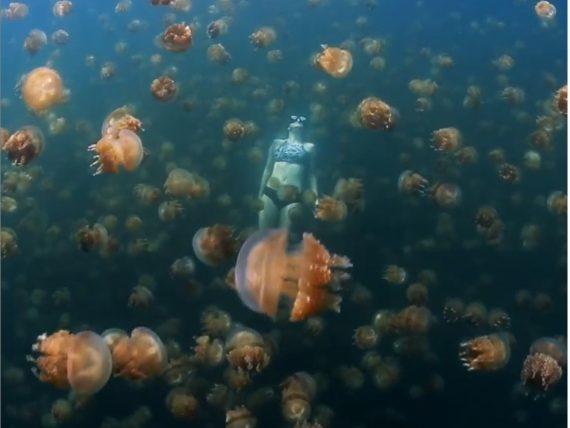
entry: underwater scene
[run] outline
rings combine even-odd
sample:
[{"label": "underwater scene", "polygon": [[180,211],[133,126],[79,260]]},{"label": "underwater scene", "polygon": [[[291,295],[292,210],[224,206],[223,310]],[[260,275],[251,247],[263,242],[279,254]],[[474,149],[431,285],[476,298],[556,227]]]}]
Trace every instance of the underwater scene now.
[{"label": "underwater scene", "polygon": [[1,423],[3,427],[142,428],[146,427],[309,428],[444,427],[565,427],[567,414],[567,7],[564,1],[506,0],[29,0],[1,2],[0,114],[1,180]]}]

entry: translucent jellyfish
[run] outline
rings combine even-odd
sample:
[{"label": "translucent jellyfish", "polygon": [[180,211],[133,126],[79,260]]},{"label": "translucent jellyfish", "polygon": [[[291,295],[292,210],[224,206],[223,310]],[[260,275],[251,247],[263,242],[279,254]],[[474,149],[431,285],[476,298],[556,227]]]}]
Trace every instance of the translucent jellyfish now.
[{"label": "translucent jellyfish", "polygon": [[405,195],[424,195],[428,188],[429,184],[428,180],[418,173],[410,170],[406,170],[401,173],[398,179],[398,188],[399,192]]},{"label": "translucent jellyfish", "polygon": [[69,39],[69,33],[63,29],[59,29],[52,33],[50,38],[53,43],[59,45],[64,45],[68,43]]},{"label": "translucent jellyfish", "polygon": [[109,379],[112,371],[112,361],[109,349],[102,337],[90,331],[83,331],[76,334],[71,334],[63,329],[49,336],[45,334],[39,336],[37,342],[33,345],[32,350],[40,355],[36,358],[29,357],[30,361],[35,363],[37,367],[37,375],[40,380],[51,384],[59,388],[70,388],[76,393],[82,395],[90,395],[99,391]]},{"label": "translucent jellyfish", "polygon": [[135,133],[138,133],[143,130],[141,121],[132,115],[132,109],[128,106],[122,106],[112,111],[104,120],[101,129],[101,135],[104,136],[111,133],[113,136],[117,137],[120,130],[127,129]]},{"label": "translucent jellyfish", "polygon": [[548,211],[552,213],[557,215],[566,216],[567,210],[567,196],[565,192],[559,191],[555,191],[550,193],[547,199],[547,207]]},{"label": "translucent jellyfish", "polygon": [[207,56],[209,61],[216,64],[222,65],[227,63],[231,60],[231,56],[222,44],[217,43],[209,46],[207,50]]},{"label": "translucent jellyfish", "polygon": [[452,152],[456,150],[461,146],[462,142],[462,136],[460,132],[457,128],[451,127],[446,128],[442,128],[432,132],[432,146],[436,151],[447,152]]},{"label": "translucent jellyfish", "polygon": [[310,234],[305,233],[300,247],[292,252],[286,253],[288,239],[287,230],[264,230],[253,234],[242,246],[238,255],[235,274],[237,292],[243,303],[252,310],[272,317],[276,316],[280,297],[283,296],[293,304],[290,313],[290,321],[300,321],[327,309],[339,311],[341,299],[331,286],[339,279],[338,269],[345,269],[351,267],[350,261],[345,257],[330,254],[323,245]]},{"label": "translucent jellyfish", "polygon": [[521,173],[519,168],[515,165],[508,163],[504,163],[498,166],[498,175],[501,180],[507,183],[511,184],[515,184],[519,182],[521,178]]},{"label": "translucent jellyfish", "polygon": [[199,413],[199,401],[194,397],[190,391],[183,387],[177,387],[170,391],[166,397],[166,406],[170,413],[177,419],[187,421],[191,421],[197,417]]},{"label": "translucent jellyfish", "polygon": [[399,266],[395,265],[388,265],[385,269],[382,276],[383,279],[390,284],[395,285],[402,285],[407,281],[408,277],[407,271],[403,268]]},{"label": "translucent jellyfish", "polygon": [[504,54],[499,57],[493,61],[493,65],[499,70],[503,72],[510,70],[514,65],[514,60],[510,55]]},{"label": "translucent jellyfish", "polygon": [[391,320],[391,330],[401,333],[422,334],[427,333],[431,327],[433,318],[431,312],[425,306],[419,306],[411,305],[406,307],[393,316]]},{"label": "translucent jellyfish", "polygon": [[24,41],[24,48],[30,55],[34,55],[47,44],[47,37],[46,33],[41,30],[34,29],[30,31],[30,32]]},{"label": "translucent jellyfish", "polygon": [[193,40],[193,32],[190,26],[184,23],[179,23],[177,24],[173,24],[168,27],[161,36],[161,42],[163,47],[167,50],[174,52],[181,52],[185,51],[191,47]]},{"label": "translucent jellyfish", "polygon": [[357,178],[347,178],[349,179],[340,178],[335,185],[333,196],[338,199],[344,202],[349,209],[353,212],[359,212],[363,211],[365,202],[364,199],[364,186],[362,180]]},{"label": "translucent jellyfish", "polygon": [[259,372],[266,368],[271,359],[268,347],[259,333],[254,330],[240,326],[236,326],[228,335],[226,342],[226,357],[231,366],[235,369],[246,373]]},{"label": "translucent jellyfish", "polygon": [[2,259],[13,256],[18,253],[18,249],[17,236],[14,230],[7,228],[0,228],[0,255]]},{"label": "translucent jellyfish", "polygon": [[161,76],[151,81],[151,92],[155,99],[164,102],[171,100],[175,96],[177,92],[177,86],[175,81],[171,77],[167,76]]},{"label": "translucent jellyfish", "polygon": [[175,168],[170,172],[164,185],[165,191],[166,194],[176,197],[186,197],[192,199],[198,199],[203,198],[209,195],[210,191],[208,182],[197,174],[193,173],[181,168]]},{"label": "translucent jellyfish", "polygon": [[377,331],[373,327],[369,325],[365,325],[357,328],[354,332],[353,337],[353,341],[355,345],[358,349],[372,349],[377,345],[379,338]]},{"label": "translucent jellyfish", "polygon": [[215,39],[222,35],[226,33],[228,28],[227,19],[218,19],[213,21],[208,24],[207,29],[207,34],[210,39]]},{"label": "translucent jellyfish", "polygon": [[246,135],[247,131],[246,127],[244,122],[235,118],[227,120],[224,124],[223,131],[225,137],[232,141],[237,141],[241,139]]},{"label": "translucent jellyfish", "polygon": [[311,412],[311,403],[316,394],[316,383],[313,377],[309,374],[305,372],[298,372],[284,380],[281,386],[282,390],[281,403],[283,416],[288,422],[293,423],[307,420],[310,416]]},{"label": "translucent jellyfish", "polygon": [[101,224],[95,223],[92,228],[88,226],[81,227],[75,234],[75,239],[80,249],[85,252],[89,252],[95,249],[101,251],[105,251],[109,243],[109,237],[107,229]]},{"label": "translucent jellyfish", "polygon": [[26,126],[13,133],[2,146],[2,150],[6,153],[12,164],[19,166],[24,166],[34,159],[43,151],[44,143],[44,136],[39,128],[32,126]]},{"label": "translucent jellyfish", "polygon": [[167,362],[167,355],[166,350],[162,341],[152,330],[144,327],[138,327],[132,330],[130,337],[123,332],[123,334],[113,331],[104,333],[103,336],[109,343],[109,335],[113,334],[110,347],[113,363],[113,370],[116,376],[122,377],[133,380],[143,380],[161,375],[166,368]]},{"label": "translucent jellyfish", "polygon": [[534,391],[541,393],[546,392],[557,384],[561,380],[563,373],[562,368],[555,358],[547,354],[539,353],[531,353],[525,358],[521,372],[521,379],[524,385]]},{"label": "translucent jellyfish", "polygon": [[555,6],[547,1],[543,0],[536,3],[535,8],[535,13],[542,21],[546,23],[551,22],[555,18],[557,10]]},{"label": "translucent jellyfish", "polygon": [[175,278],[188,279],[192,278],[194,274],[195,270],[195,265],[194,260],[190,257],[186,256],[175,260],[170,267],[170,275]]},{"label": "translucent jellyfish", "polygon": [[356,112],[356,118],[359,124],[365,128],[374,130],[381,129],[389,131],[395,127],[398,114],[393,108],[383,101],[375,97],[368,97],[361,101]]},{"label": "translucent jellyfish", "polygon": [[140,138],[133,132],[128,129],[121,129],[115,137],[112,133],[108,133],[101,138],[97,143],[88,147],[89,151],[94,152],[95,161],[91,165],[97,168],[94,175],[105,173],[118,173],[122,168],[129,172],[131,172],[138,168],[144,156],[144,150]]},{"label": "translucent jellyfish", "polygon": [[72,11],[73,5],[71,1],[67,0],[60,0],[56,2],[55,3],[52,9],[53,15],[57,17],[63,17],[67,15]]},{"label": "translucent jellyfish", "polygon": [[249,38],[250,43],[256,48],[265,48],[269,46],[275,42],[277,35],[274,29],[270,27],[261,27],[250,35]]},{"label": "translucent jellyfish", "polygon": [[454,184],[450,183],[436,183],[430,190],[431,196],[434,202],[440,207],[448,209],[454,208],[458,206],[461,202],[462,195],[460,187]]},{"label": "translucent jellyfish", "polygon": [[213,225],[215,226],[201,228],[196,231],[192,241],[192,246],[195,254],[198,259],[205,264],[211,266],[218,266],[229,261],[236,253],[238,249],[238,243],[233,231],[229,226],[221,225]]},{"label": "translucent jellyfish", "polygon": [[101,78],[101,79],[106,80],[111,78],[115,75],[116,71],[116,67],[114,63],[109,61],[108,61],[101,65],[99,74]]},{"label": "translucent jellyfish", "polygon": [[8,4],[8,8],[1,10],[1,16],[9,20],[18,20],[23,19],[27,16],[29,12],[29,7],[24,3],[16,2],[12,2]]},{"label": "translucent jellyfish", "polygon": [[510,358],[510,343],[508,335],[504,333],[481,336],[461,343],[460,346],[459,356],[465,367],[470,371],[495,371],[505,366],[508,362]]},{"label": "translucent jellyfish", "polygon": [[329,47],[325,45],[322,45],[323,51],[317,54],[314,58],[314,65],[318,68],[334,78],[345,78],[350,72],[353,65],[353,61],[351,53],[347,50],[334,47]]},{"label": "translucent jellyfish", "polygon": [[567,116],[568,112],[568,105],[567,98],[568,90],[567,85],[564,85],[555,93],[553,103],[554,108],[562,115]]},{"label": "translucent jellyfish", "polygon": [[22,97],[27,107],[36,112],[40,112],[50,108],[64,101],[65,97],[63,82],[57,71],[47,67],[39,67],[28,73],[24,78],[21,89]]},{"label": "translucent jellyfish", "polygon": [[437,91],[438,87],[437,83],[430,79],[413,79],[408,83],[408,87],[412,93],[418,96],[426,97],[430,97],[434,95]]},{"label": "translucent jellyfish", "polygon": [[256,428],[257,424],[257,419],[251,412],[251,411],[244,406],[239,406],[226,410],[225,425],[226,428]]},{"label": "translucent jellyfish", "polygon": [[346,203],[339,199],[326,195],[324,195],[318,199],[315,204],[315,210],[314,214],[316,219],[332,223],[337,223],[342,221],[347,217],[348,209]]},{"label": "translucent jellyfish", "polygon": [[158,214],[161,221],[166,222],[170,222],[180,217],[184,210],[181,204],[175,200],[170,201],[165,201],[160,204],[158,208]]}]

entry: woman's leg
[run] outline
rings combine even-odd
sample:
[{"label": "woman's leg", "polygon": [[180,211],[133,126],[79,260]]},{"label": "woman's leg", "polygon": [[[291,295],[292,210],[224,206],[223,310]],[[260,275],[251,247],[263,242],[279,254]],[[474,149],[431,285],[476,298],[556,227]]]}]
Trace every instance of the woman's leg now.
[{"label": "woman's leg", "polygon": [[282,208],[280,213],[279,226],[280,228],[284,228],[290,231],[292,227],[297,228],[303,219],[303,207],[301,203],[297,202],[295,203],[289,204]]},{"label": "woman's leg", "polygon": [[275,228],[279,227],[278,220],[279,222],[279,212],[276,206],[271,199],[267,195],[263,194],[261,199],[263,203],[263,209],[259,212],[258,217],[258,226],[260,230],[265,229],[271,228]]}]

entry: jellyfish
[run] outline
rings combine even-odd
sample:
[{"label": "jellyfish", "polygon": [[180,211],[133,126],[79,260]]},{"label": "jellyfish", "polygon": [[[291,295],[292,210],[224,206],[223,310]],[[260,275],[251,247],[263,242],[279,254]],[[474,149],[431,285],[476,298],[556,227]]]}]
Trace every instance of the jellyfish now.
[{"label": "jellyfish", "polygon": [[115,75],[116,71],[116,67],[114,63],[109,61],[106,61],[108,62],[103,63],[100,69],[99,76],[100,74],[101,79],[105,80],[109,79]]},{"label": "jellyfish", "polygon": [[361,101],[357,108],[356,114],[356,118],[359,124],[365,128],[373,130],[382,129],[388,131],[392,130],[396,126],[397,113],[393,108],[383,101],[375,97],[368,97]]},{"label": "jellyfish", "polygon": [[207,34],[210,39],[215,39],[222,35],[226,33],[228,28],[227,19],[218,19],[209,23],[207,27]]},{"label": "jellyfish", "polygon": [[158,100],[164,102],[168,101],[173,98],[176,94],[178,89],[175,81],[171,78],[167,76],[160,76],[152,81],[150,89],[153,96]]},{"label": "jellyfish", "polygon": [[65,16],[69,14],[71,11],[73,7],[73,3],[71,1],[67,0],[60,0],[56,2],[55,3],[52,9],[53,15],[60,18]]},{"label": "jellyfish", "polygon": [[408,83],[408,87],[412,93],[418,96],[423,97],[431,97],[436,93],[439,88],[436,82],[430,79],[413,79]]},{"label": "jellyfish", "polygon": [[4,227],[0,229],[0,255],[2,259],[13,256],[18,253],[18,249],[17,236],[14,230]]},{"label": "jellyfish", "polygon": [[257,419],[251,412],[251,411],[244,406],[238,406],[233,408],[226,411],[225,422],[225,428],[257,428]]},{"label": "jellyfish", "polygon": [[277,35],[274,29],[270,27],[261,27],[250,35],[249,38],[250,43],[257,49],[260,48],[265,48],[269,46],[275,42]]},{"label": "jellyfish", "polygon": [[241,326],[236,326],[229,334],[226,340],[226,357],[230,365],[237,370],[248,374],[252,372],[259,372],[266,368],[272,358],[267,345],[261,336],[257,331]]},{"label": "jellyfish", "polygon": [[567,97],[568,90],[567,85],[563,85],[554,95],[553,105],[556,111],[565,116],[567,116],[568,112],[568,108]]},{"label": "jellyfish", "polygon": [[364,325],[359,327],[354,331],[353,338],[354,343],[357,348],[362,350],[374,348],[377,344],[379,339],[378,333],[372,326],[368,325]]},{"label": "jellyfish", "polygon": [[326,195],[324,195],[316,200],[314,216],[319,220],[332,223],[337,223],[342,221],[347,217],[348,209],[346,203],[339,199]]},{"label": "jellyfish", "polygon": [[223,129],[224,136],[231,141],[237,141],[243,138],[246,134],[247,130],[244,122],[235,118],[227,120],[224,124]]},{"label": "jellyfish", "polygon": [[131,114],[131,109],[127,106],[122,106],[109,113],[103,122],[101,129],[101,135],[104,136],[108,134],[112,134],[116,138],[121,130],[126,129],[138,134],[142,129],[142,122]]},{"label": "jellyfish", "polygon": [[101,251],[105,251],[109,243],[109,235],[105,226],[99,223],[95,223],[92,228],[88,226],[81,227],[75,234],[75,239],[80,249],[85,252],[89,252],[95,249]]},{"label": "jellyfish", "polygon": [[140,139],[137,134],[128,129],[120,129],[115,136],[113,132],[105,134],[97,143],[88,147],[89,151],[94,152],[95,161],[91,165],[96,168],[94,175],[105,173],[118,173],[121,168],[125,169],[126,171],[131,172],[138,168],[144,156],[144,150]]},{"label": "jellyfish", "polygon": [[231,317],[227,312],[215,307],[208,307],[202,313],[200,319],[203,329],[208,335],[220,337],[225,336],[229,331],[232,325],[232,321]]},{"label": "jellyfish", "polygon": [[559,382],[563,374],[562,368],[566,363],[566,348],[564,344],[556,339],[546,338],[536,340],[531,347],[529,354],[524,360],[521,372],[521,379],[524,385],[534,391],[541,393],[547,392],[551,388]]},{"label": "jellyfish", "polygon": [[511,184],[515,184],[519,182],[521,178],[521,174],[520,170],[517,166],[508,163],[504,163],[498,166],[498,175],[501,180],[507,183]]},{"label": "jellyfish", "polygon": [[361,179],[353,178],[343,179],[345,178],[340,178],[335,185],[333,196],[338,199],[344,202],[349,209],[353,212],[359,212],[364,210],[364,186]]},{"label": "jellyfish", "polygon": [[198,414],[199,406],[198,400],[194,397],[190,391],[183,387],[178,387],[171,390],[166,397],[165,402],[166,402],[166,406],[170,413],[177,419],[186,421],[190,421],[196,418]]},{"label": "jellyfish", "polygon": [[46,33],[41,30],[35,29],[32,29],[24,41],[23,47],[30,55],[34,55],[41,50],[47,43],[47,37]]},{"label": "jellyfish", "polygon": [[158,214],[161,221],[166,222],[170,222],[180,217],[184,210],[181,204],[175,200],[170,201],[165,201],[160,204],[158,208]]},{"label": "jellyfish", "polygon": [[461,146],[462,142],[462,136],[460,131],[456,128],[452,127],[442,128],[432,132],[432,146],[436,151],[447,152],[452,152],[456,150]]},{"label": "jellyfish", "polygon": [[350,72],[353,65],[353,61],[351,53],[347,50],[334,47],[329,47],[325,45],[322,45],[323,51],[317,54],[314,58],[314,66],[335,78],[345,78]]},{"label": "jellyfish", "polygon": [[176,24],[173,24],[168,27],[161,36],[161,42],[163,47],[167,50],[174,52],[182,52],[191,47],[193,40],[193,32],[190,26],[184,23],[180,23]]},{"label": "jellyfish", "polygon": [[192,247],[197,258],[205,264],[211,266],[218,266],[230,260],[236,254],[238,247],[238,242],[234,235],[233,231],[229,226],[221,225],[213,225],[215,226],[201,228],[196,232],[192,240]]},{"label": "jellyfish", "polygon": [[212,45],[208,47],[207,52],[207,56],[209,60],[213,63],[220,65],[226,64],[231,60],[231,56],[222,44],[217,43]]},{"label": "jellyfish", "polygon": [[48,109],[64,101],[65,97],[63,82],[58,72],[53,69],[46,67],[39,67],[28,73],[24,78],[21,89],[22,98],[29,109],[37,113]]},{"label": "jellyfish", "polygon": [[428,188],[429,184],[428,180],[418,173],[411,170],[406,170],[401,173],[398,179],[398,188],[399,192],[405,195],[418,195],[420,196],[425,194]]},{"label": "jellyfish", "polygon": [[461,198],[462,196],[460,187],[452,183],[436,183],[430,190],[430,194],[435,204],[442,208],[449,209],[457,207],[461,202]]},{"label": "jellyfish", "polygon": [[69,33],[63,29],[59,29],[52,33],[50,38],[52,42],[58,45],[64,45],[68,43],[69,39]]},{"label": "jellyfish", "polygon": [[399,266],[395,265],[389,265],[385,268],[382,276],[384,280],[390,284],[395,285],[401,285],[405,283],[408,278],[407,271],[403,268]]},{"label": "jellyfish", "polygon": [[566,216],[567,212],[567,196],[564,192],[560,191],[555,191],[550,193],[547,199],[547,207],[548,211],[554,214],[562,216]]},{"label": "jellyfish", "polygon": [[507,333],[498,333],[496,334],[481,336],[475,338],[461,343],[459,353],[460,358],[466,368],[470,371],[494,371],[500,369],[506,365],[510,358],[510,341]]},{"label": "jellyfish", "polygon": [[24,19],[28,15],[29,11],[29,7],[24,3],[16,2],[12,2],[8,4],[8,8],[1,10],[1,16],[9,20],[17,20]]},{"label": "jellyfish", "polygon": [[316,383],[313,377],[309,374],[305,372],[297,372],[290,376],[282,383],[281,398],[282,413],[284,418],[291,423],[304,421],[310,417],[311,411],[311,403],[316,394]]},{"label": "jellyfish", "polygon": [[186,256],[175,260],[170,267],[170,275],[175,278],[188,279],[192,278],[194,274],[195,270],[195,265],[194,260],[190,257]]},{"label": "jellyfish", "polygon": [[340,278],[338,270],[348,268],[352,266],[348,258],[332,254],[310,234],[305,233],[300,247],[292,252],[286,252],[288,240],[287,230],[262,230],[252,235],[241,247],[236,264],[236,289],[241,300],[247,307],[256,312],[263,313],[273,318],[276,316],[280,297],[282,296],[291,301],[290,320],[295,321],[303,320],[324,310],[329,309],[340,311],[341,298],[334,293],[333,283]]},{"label": "jellyfish", "polygon": [[181,168],[174,168],[169,174],[165,182],[164,186],[166,194],[176,197],[186,197],[190,199],[199,199],[208,196],[210,192],[210,188],[208,182],[197,174],[193,173]]},{"label": "jellyfish", "polygon": [[534,9],[536,14],[542,22],[546,23],[550,22],[555,19],[556,13],[556,7],[548,1],[543,0],[538,2],[537,2]]},{"label": "jellyfish", "polygon": [[1,148],[7,155],[13,165],[22,166],[26,165],[35,158],[43,151],[44,143],[44,136],[39,128],[32,126],[24,126],[9,137],[6,142],[3,143]]},{"label": "jellyfish", "polygon": [[167,357],[166,350],[162,341],[152,330],[144,327],[138,327],[132,330],[130,337],[125,333],[115,330],[108,330],[103,333],[103,337],[107,342],[111,351],[113,363],[113,372],[117,376],[133,380],[143,380],[161,375],[165,371],[167,363]]},{"label": "jellyfish", "polygon": [[411,305],[406,307],[393,316],[391,320],[391,330],[401,333],[424,334],[428,332],[432,323],[432,314],[427,307]]},{"label": "jellyfish", "polygon": [[74,334],[61,330],[50,335],[44,334],[40,335],[31,349],[39,354],[38,358],[28,357],[29,361],[36,364],[35,372],[40,381],[49,383],[59,388],[70,388],[76,393],[82,395],[91,395],[99,391],[109,380],[112,370],[112,361],[109,349],[102,337],[91,331],[84,331]]}]

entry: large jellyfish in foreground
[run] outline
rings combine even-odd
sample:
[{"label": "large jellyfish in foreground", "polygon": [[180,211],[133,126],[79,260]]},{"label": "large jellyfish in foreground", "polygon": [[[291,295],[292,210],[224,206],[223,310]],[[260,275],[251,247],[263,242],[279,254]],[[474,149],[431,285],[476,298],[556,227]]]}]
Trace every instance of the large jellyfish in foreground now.
[{"label": "large jellyfish in foreground", "polygon": [[252,310],[272,317],[276,315],[281,295],[291,301],[290,320],[295,321],[303,320],[327,309],[340,311],[341,298],[335,294],[335,287],[341,275],[336,269],[345,269],[352,266],[348,258],[329,253],[325,247],[310,234],[303,234],[303,239],[298,249],[287,252],[288,234],[284,229],[256,231],[242,246],[238,255],[235,274],[237,292],[243,303]]}]

